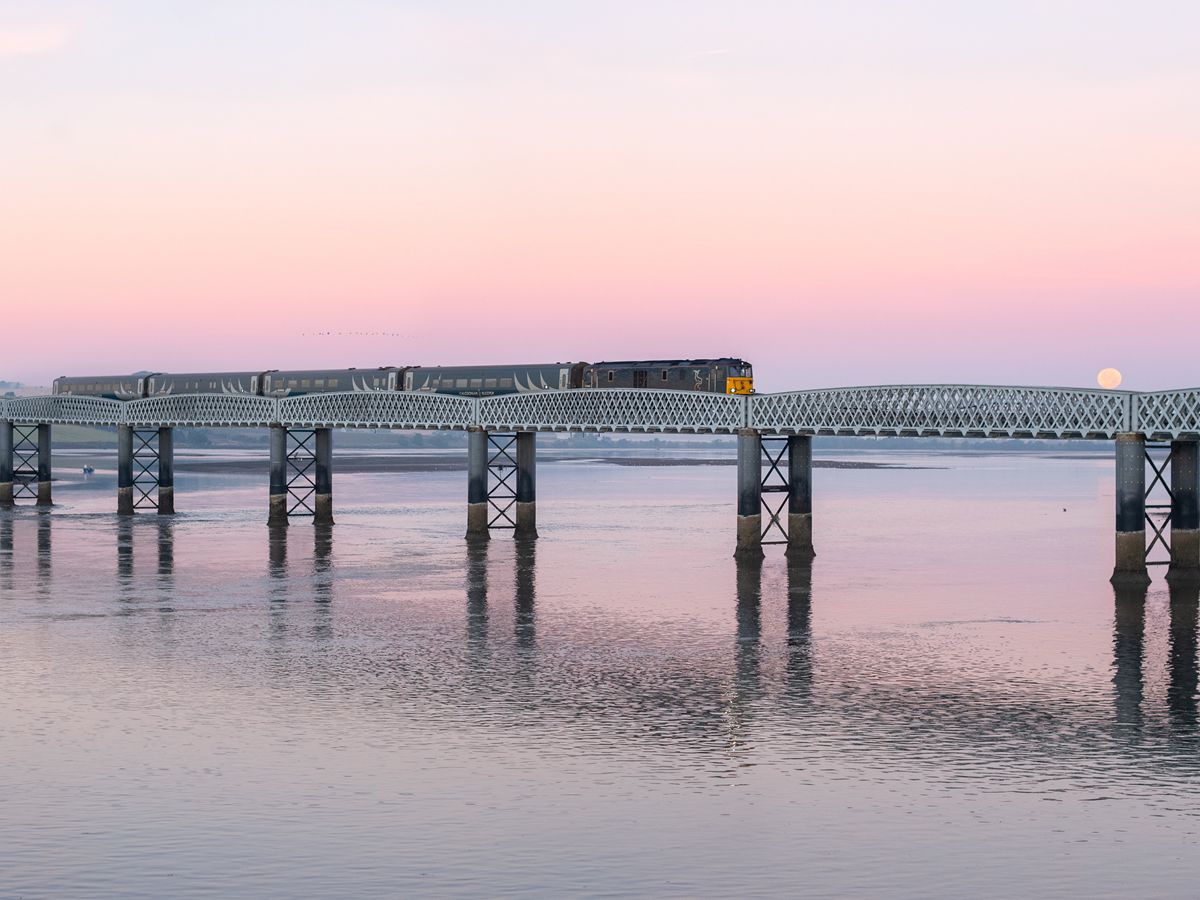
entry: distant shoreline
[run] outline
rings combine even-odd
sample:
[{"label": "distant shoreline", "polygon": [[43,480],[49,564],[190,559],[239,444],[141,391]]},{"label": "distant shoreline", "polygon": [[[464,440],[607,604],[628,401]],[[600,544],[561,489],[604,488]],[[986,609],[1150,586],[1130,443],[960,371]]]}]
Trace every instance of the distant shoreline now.
[{"label": "distant shoreline", "polygon": [[[442,453],[400,454],[395,455],[350,453],[335,456],[334,471],[349,473],[382,473],[456,471],[466,471],[466,455],[462,452],[451,451]],[[543,465],[585,463],[631,467],[732,467],[738,463],[735,456],[607,456],[590,452],[567,453],[551,450],[538,455],[538,462]],[[198,472],[203,471],[249,473],[265,471],[270,463],[264,454],[261,458],[237,458],[197,455],[180,452],[176,454],[176,472]],[[812,467],[828,469],[937,469],[945,467],[874,461],[815,459]],[[58,463],[111,462],[116,455],[110,449],[98,450],[65,450],[54,453]]]}]

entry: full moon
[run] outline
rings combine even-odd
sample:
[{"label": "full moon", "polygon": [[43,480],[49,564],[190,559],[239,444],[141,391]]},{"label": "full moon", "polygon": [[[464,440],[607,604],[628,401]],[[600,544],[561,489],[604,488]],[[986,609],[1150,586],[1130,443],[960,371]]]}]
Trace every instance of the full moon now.
[{"label": "full moon", "polygon": [[1099,386],[1105,389],[1115,389],[1122,383],[1122,375],[1119,370],[1112,368],[1105,368],[1098,373],[1097,380]]}]

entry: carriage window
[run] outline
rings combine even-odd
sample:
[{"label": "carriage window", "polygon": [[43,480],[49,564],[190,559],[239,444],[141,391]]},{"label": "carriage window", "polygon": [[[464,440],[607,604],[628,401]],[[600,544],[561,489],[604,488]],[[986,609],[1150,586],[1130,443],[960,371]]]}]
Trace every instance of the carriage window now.
[{"label": "carriage window", "polygon": [[335,378],[327,379],[327,387],[331,389],[335,389],[339,387],[339,380]]},{"label": "carriage window", "polygon": [[323,389],[325,386],[325,379],[314,379],[314,387],[316,388]]},{"label": "carriage window", "polygon": [[608,370],[607,375],[607,380],[611,383],[614,379],[614,370]]},{"label": "carriage window", "polygon": [[295,389],[297,386],[297,379],[289,379],[287,383],[288,389]]},{"label": "carriage window", "polygon": [[497,385],[497,378],[488,378],[484,380],[484,388],[492,388],[494,389]]},{"label": "carriage window", "polygon": [[661,372],[661,381],[668,381],[668,370],[664,368]]},{"label": "carriage window", "polygon": [[302,389],[307,389],[310,387],[310,383],[309,379],[301,379],[300,385]]},{"label": "carriage window", "polygon": [[482,387],[483,378],[471,378],[470,381],[470,387],[478,389]]},{"label": "carriage window", "polygon": [[499,388],[513,388],[513,379],[505,377],[499,379]]}]

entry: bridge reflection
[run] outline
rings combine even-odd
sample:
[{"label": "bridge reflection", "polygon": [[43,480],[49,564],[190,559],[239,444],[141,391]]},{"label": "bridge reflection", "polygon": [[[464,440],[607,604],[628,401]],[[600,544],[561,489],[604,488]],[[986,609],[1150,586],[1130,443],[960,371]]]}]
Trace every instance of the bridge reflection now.
[{"label": "bridge reflection", "polygon": [[[1136,742],[1165,729],[1172,742],[1197,743],[1200,724],[1200,582],[1175,581],[1170,585],[1165,660],[1149,631],[1167,608],[1141,584],[1115,586],[1111,646],[1111,698],[1082,695],[1079,704],[1065,703],[1054,687],[1014,681],[990,685],[973,672],[925,674],[907,684],[886,677],[886,666],[859,654],[843,655],[838,637],[814,633],[814,563],[807,559],[778,564],[750,556],[736,563],[726,624],[701,623],[717,640],[680,631],[683,648],[674,653],[670,636],[651,621],[603,611],[577,615],[539,593],[539,552],[534,541],[466,543],[458,613],[429,600],[421,613],[440,622],[447,616],[461,616],[460,656],[439,637],[395,641],[370,632],[360,615],[341,628],[338,654],[291,652],[279,655],[272,664],[292,673],[299,667],[349,696],[375,689],[382,678],[394,700],[443,703],[450,718],[494,704],[577,725],[586,720],[634,740],[681,741],[692,747],[701,735],[722,735],[725,749],[745,747],[764,720],[803,722],[810,716],[834,717],[846,735],[867,718],[909,747],[930,737],[1018,745],[1116,740]],[[340,572],[336,530],[328,528],[269,530],[262,593],[269,611],[268,633],[275,641],[333,638],[333,609],[340,593],[355,604],[373,599],[354,588],[353,573]],[[162,519],[123,522],[110,531],[113,567],[97,572],[95,596],[115,596],[132,605],[152,599],[165,614],[177,607],[177,591],[194,591],[195,572],[177,572],[176,534],[185,524]],[[0,589],[8,593],[22,585],[49,590],[59,552],[53,532],[70,520],[33,512],[0,516]],[[399,635],[411,626],[404,605],[375,607],[371,627]],[[18,544],[37,546],[37,567],[22,580],[11,559]],[[437,673],[436,700],[426,693],[432,678],[411,679],[422,666]]]}]

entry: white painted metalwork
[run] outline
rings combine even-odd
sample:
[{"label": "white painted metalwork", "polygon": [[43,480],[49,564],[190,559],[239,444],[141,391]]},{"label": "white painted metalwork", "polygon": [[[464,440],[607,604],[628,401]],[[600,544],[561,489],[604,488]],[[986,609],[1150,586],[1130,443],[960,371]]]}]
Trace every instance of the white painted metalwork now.
[{"label": "white painted metalwork", "polygon": [[169,394],[134,400],[125,403],[123,423],[141,427],[244,427],[267,426],[276,420],[276,403],[274,399],[247,394]]},{"label": "white painted metalwork", "polygon": [[474,424],[475,403],[473,399],[448,394],[370,391],[369,392],[317,393],[285,398],[278,401],[278,421],[290,427],[362,427],[416,429],[464,429]]},{"label": "white painted metalwork", "polygon": [[1200,436],[1200,388],[1137,394],[1134,399],[1138,428],[1150,439],[1178,438],[1185,435]]},{"label": "white painted metalwork", "polygon": [[513,394],[484,398],[479,401],[478,423],[481,427],[497,430],[590,431],[704,433],[734,433],[745,426],[745,397],[686,391],[634,389],[575,389],[524,394]]},{"label": "white painted metalwork", "polygon": [[49,396],[15,398],[4,400],[3,419],[17,423],[69,424],[97,426],[118,424],[121,420],[124,402],[110,399],[69,395],[53,395]]},{"label": "white painted metalwork", "polygon": [[771,434],[1058,438],[1109,438],[1129,430],[1161,439],[1200,434],[1200,389],[1143,393],[1083,389],[968,385],[891,385],[741,396],[652,389],[592,389],[552,390],[475,399],[427,392],[379,391],[311,394],[279,399],[243,394],[174,394],[127,401],[73,395],[15,398],[0,401],[0,418],[17,423],[152,427],[266,426],[275,423],[296,428],[331,428],[464,429],[474,424],[490,430],[591,431],[728,434],[747,427]]},{"label": "white painted metalwork", "polygon": [[1131,428],[1131,393],[1099,390],[968,385],[899,385],[816,390],[751,396],[749,426],[762,432],[783,434],[1043,438],[1110,438]]}]

